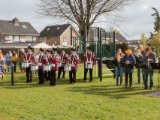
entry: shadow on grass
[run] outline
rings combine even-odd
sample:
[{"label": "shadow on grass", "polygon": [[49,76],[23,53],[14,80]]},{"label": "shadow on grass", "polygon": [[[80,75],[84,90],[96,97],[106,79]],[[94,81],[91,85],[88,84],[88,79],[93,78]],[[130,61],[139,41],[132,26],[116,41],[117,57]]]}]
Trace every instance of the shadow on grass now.
[{"label": "shadow on grass", "polygon": [[97,86],[99,85],[95,86],[97,85],[93,85],[91,86],[78,86],[69,88],[68,91],[73,92],[77,92],[82,93],[87,95],[89,94],[101,96],[104,96],[116,99],[120,99],[129,98],[132,96],[137,95],[143,95],[149,93],[154,91],[149,90],[145,90],[141,88],[137,87],[131,88],[133,89],[127,88],[126,89],[121,86],[113,86],[101,85]]},{"label": "shadow on grass", "polygon": [[[33,78],[33,82],[31,83],[26,83],[26,79],[25,81],[24,76],[20,76],[16,79],[15,77],[14,84],[15,85],[11,85],[11,80],[9,80],[5,81],[5,80],[0,82],[0,86],[7,89],[23,89],[27,88],[40,87],[50,87],[50,81],[45,81],[45,84],[41,85],[36,83],[38,83],[38,78]],[[69,84],[69,79],[64,79],[66,80],[59,79],[61,80],[57,80],[57,86],[62,85],[69,85],[68,82]],[[77,78],[78,83],[83,83],[83,81],[80,77],[78,80]]]}]

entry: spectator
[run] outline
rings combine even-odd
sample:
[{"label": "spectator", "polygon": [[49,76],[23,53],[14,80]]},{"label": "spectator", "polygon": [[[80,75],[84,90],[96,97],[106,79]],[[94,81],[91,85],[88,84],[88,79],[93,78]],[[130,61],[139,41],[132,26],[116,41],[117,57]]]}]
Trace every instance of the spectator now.
[{"label": "spectator", "polygon": [[16,68],[17,58],[17,54],[15,50],[14,49],[12,58],[12,62],[14,65],[14,72],[16,72]]},{"label": "spectator", "polygon": [[21,73],[25,73],[25,68],[23,68],[22,69],[21,64],[26,61],[26,54],[24,49],[20,49],[20,53],[19,58],[20,59],[19,64],[21,72]]},{"label": "spectator", "polygon": [[[7,67],[8,66],[12,65],[11,64],[12,54],[10,50],[9,50],[6,55],[5,58]],[[11,70],[9,66],[8,69],[8,73],[11,73]]]}]

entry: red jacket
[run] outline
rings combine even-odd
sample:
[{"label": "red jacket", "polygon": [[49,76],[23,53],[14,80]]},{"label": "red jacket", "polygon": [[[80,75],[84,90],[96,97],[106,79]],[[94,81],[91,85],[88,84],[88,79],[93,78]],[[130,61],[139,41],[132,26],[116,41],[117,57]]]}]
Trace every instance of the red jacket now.
[{"label": "red jacket", "polygon": [[52,55],[50,54],[46,54],[47,60],[48,58],[48,63],[46,64],[50,64]]},{"label": "red jacket", "polygon": [[41,63],[41,65],[39,65],[39,69],[43,69],[43,65],[46,65],[48,62],[47,56],[43,54],[42,54],[40,55],[39,56],[38,63]]},{"label": "red jacket", "polygon": [[84,60],[85,62],[90,61],[91,61],[93,66],[94,66],[95,56],[93,52],[88,53],[87,51],[84,55]]},{"label": "red jacket", "polygon": [[55,64],[55,66],[51,68],[53,69],[50,70],[56,70],[57,72],[58,68],[59,56],[60,55],[56,53],[57,54],[53,54],[51,57],[51,61],[50,59],[51,64]]},{"label": "red jacket", "polygon": [[60,57],[60,61],[62,62],[63,66],[66,65],[67,60],[68,62],[68,57],[66,53],[65,54],[61,54]]},{"label": "red jacket", "polygon": [[34,62],[35,60],[35,56],[33,52],[29,53],[27,53],[26,56],[27,56],[26,61],[30,62]]},{"label": "red jacket", "polygon": [[70,57],[69,64],[75,65],[73,67],[72,65],[72,70],[77,70],[78,69],[79,57],[77,54],[71,54]]}]

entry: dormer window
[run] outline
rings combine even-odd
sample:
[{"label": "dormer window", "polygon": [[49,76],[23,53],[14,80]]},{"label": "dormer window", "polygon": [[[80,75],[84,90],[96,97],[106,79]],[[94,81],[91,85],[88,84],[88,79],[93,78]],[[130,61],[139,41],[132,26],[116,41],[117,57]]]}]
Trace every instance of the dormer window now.
[{"label": "dormer window", "polygon": [[47,28],[47,31],[51,29],[49,28]]},{"label": "dormer window", "polygon": [[59,27],[56,29],[59,30],[61,28]]},{"label": "dormer window", "polygon": [[23,28],[26,29],[27,29],[27,26],[26,25],[22,25]]}]

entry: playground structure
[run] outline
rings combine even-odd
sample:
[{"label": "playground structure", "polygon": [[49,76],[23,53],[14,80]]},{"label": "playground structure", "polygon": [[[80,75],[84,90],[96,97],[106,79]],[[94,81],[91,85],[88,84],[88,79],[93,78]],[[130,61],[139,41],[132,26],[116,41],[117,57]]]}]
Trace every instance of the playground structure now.
[{"label": "playground structure", "polygon": [[[102,76],[105,76],[103,75],[102,74],[102,63],[106,64],[106,60],[111,59],[113,59],[116,53],[116,49],[115,38],[116,34],[114,30],[113,33],[113,42],[110,43],[111,53],[108,52],[106,48],[106,38],[104,43],[102,40],[102,33],[99,27],[97,29],[97,33],[98,31],[97,36],[98,34],[97,40],[88,40],[86,34],[86,26],[85,29],[84,36],[76,37],[72,37],[72,27],[71,30],[71,46],[73,46],[79,54],[84,54],[86,51],[86,47],[89,46],[90,46],[96,57],[96,63],[98,63],[98,76],[100,79],[101,82],[102,80]],[[111,67],[107,66],[109,69],[110,70],[112,71],[114,77],[114,67]],[[84,65],[85,67],[85,62]]]}]

